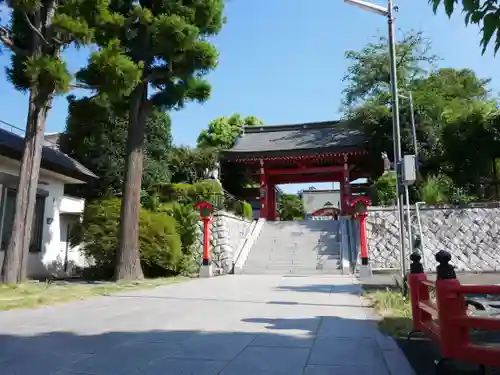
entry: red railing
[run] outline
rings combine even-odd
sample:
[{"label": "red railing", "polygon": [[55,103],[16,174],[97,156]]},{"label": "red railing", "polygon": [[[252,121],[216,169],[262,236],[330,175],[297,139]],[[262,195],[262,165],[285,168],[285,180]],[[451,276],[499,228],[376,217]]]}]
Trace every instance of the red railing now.
[{"label": "red railing", "polygon": [[[408,276],[408,282],[410,290],[412,316],[413,320],[413,329],[409,337],[415,332],[421,332],[431,339],[440,346],[443,359],[455,359],[479,364],[484,372],[484,366],[500,367],[500,347],[493,347],[487,344],[471,343],[470,336],[470,329],[476,329],[500,331],[500,318],[471,316],[467,312],[467,302],[464,295],[477,294],[500,295],[500,286],[492,285],[463,285],[457,280],[452,266],[447,264],[451,258],[450,254],[445,254],[446,259],[442,260],[443,251],[440,256],[436,255],[436,259],[442,263],[437,269],[438,280],[434,282],[427,279],[419,263],[415,268],[415,258],[412,267],[412,271],[421,270]],[[435,290],[435,303],[431,298],[431,290]]]}]

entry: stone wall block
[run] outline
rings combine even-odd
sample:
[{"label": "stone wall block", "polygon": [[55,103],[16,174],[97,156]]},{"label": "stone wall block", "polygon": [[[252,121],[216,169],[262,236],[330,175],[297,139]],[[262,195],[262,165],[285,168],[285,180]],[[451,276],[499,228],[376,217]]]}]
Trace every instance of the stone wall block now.
[{"label": "stone wall block", "polygon": [[[450,252],[455,260],[454,264],[458,271],[493,271],[500,268],[500,208],[493,205],[483,207],[476,205],[466,207],[421,207],[421,217],[423,237],[423,262],[428,269],[432,269],[435,265],[434,254],[440,250],[445,250]],[[370,257],[374,268],[399,268],[399,239],[398,218],[396,209],[387,208],[371,207],[367,221],[367,235]],[[414,235],[419,233],[415,212],[412,209],[412,229]]]}]

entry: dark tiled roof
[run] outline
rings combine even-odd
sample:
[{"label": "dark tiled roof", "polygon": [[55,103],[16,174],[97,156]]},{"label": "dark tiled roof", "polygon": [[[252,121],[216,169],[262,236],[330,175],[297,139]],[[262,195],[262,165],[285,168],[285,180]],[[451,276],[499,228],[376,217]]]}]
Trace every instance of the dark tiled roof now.
[{"label": "dark tiled roof", "polygon": [[[44,146],[42,150],[42,155],[41,168],[61,174],[82,181],[88,181],[92,179],[98,178],[95,174],[78,162],[67,155],[51,147]],[[24,147],[24,138],[0,128],[0,155],[2,155],[17,160],[21,160]]]},{"label": "dark tiled roof", "polygon": [[237,141],[233,148],[223,153],[223,157],[231,158],[249,156],[276,154],[318,153],[319,149],[332,152],[338,151],[339,152],[357,149],[365,149],[366,137],[360,130],[350,127],[347,122],[335,121],[329,121],[328,122],[306,123],[302,124],[271,126],[248,126],[244,128],[244,133]]}]

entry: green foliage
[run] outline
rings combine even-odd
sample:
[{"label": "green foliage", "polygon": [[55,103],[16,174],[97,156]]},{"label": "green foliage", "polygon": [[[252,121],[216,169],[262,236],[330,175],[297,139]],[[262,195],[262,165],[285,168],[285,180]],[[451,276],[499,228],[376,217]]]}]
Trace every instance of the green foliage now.
[{"label": "green foliage", "polygon": [[469,113],[464,114],[454,122],[445,128],[443,132],[443,140],[444,152],[448,163],[446,170],[447,174],[452,177],[456,184],[472,195],[489,197],[492,193],[488,188],[489,183],[497,179],[496,173],[495,162],[500,156],[500,113],[496,110],[492,111],[487,107],[477,107]]},{"label": "green foliage", "polygon": [[159,194],[161,202],[174,202],[193,205],[200,201],[207,201],[213,204],[214,206],[219,207],[223,204],[223,191],[221,186],[217,181],[211,180],[204,180],[206,181],[201,181],[194,184],[164,184],[155,186],[152,192]]},{"label": "green foliage", "polygon": [[[117,93],[121,95],[134,92],[131,99],[133,109],[136,105],[168,108],[178,108],[183,106],[187,100],[205,101],[210,95],[210,87],[203,77],[217,65],[218,53],[208,38],[218,34],[224,22],[223,14],[224,0],[195,0],[188,3],[181,0],[168,1],[164,0],[154,3],[112,3],[111,8],[115,13],[115,23],[98,29],[99,35],[96,40],[100,50],[93,53],[86,68],[79,73],[78,80],[98,88],[100,96],[111,97]],[[148,95],[148,86],[156,89],[152,95]]]},{"label": "green foliage", "polygon": [[373,205],[382,206],[386,206],[395,204],[396,200],[396,176],[394,172],[387,172],[378,178],[372,185],[370,191],[372,201]]},{"label": "green foliage", "polygon": [[[216,150],[226,150],[233,147],[237,139],[242,134],[243,126],[251,126],[264,125],[262,121],[253,116],[242,117],[238,114],[234,114],[228,117],[220,117],[210,122],[207,129],[202,130],[197,140],[197,145],[199,149]],[[244,186],[250,184],[252,180],[244,166],[236,163],[228,163],[222,162],[221,167],[222,174],[220,178],[225,188],[233,194],[238,195]]]},{"label": "green foliage", "polygon": [[[404,52],[398,60],[398,82],[402,95],[400,99],[400,117],[403,154],[413,153],[409,91],[412,95],[419,152],[420,178],[426,179],[431,176],[447,176],[451,178],[453,188],[447,189],[446,202],[462,202],[475,198],[488,199],[498,196],[498,189],[492,188],[497,178],[495,160],[500,158],[499,146],[500,124],[498,120],[498,101],[490,96],[488,85],[490,80],[479,77],[469,69],[454,69],[450,68],[432,69],[437,59],[431,52],[429,42],[420,34],[409,33],[396,48]],[[389,67],[386,40],[371,44],[359,51],[349,51],[347,56],[353,59],[345,78],[347,86],[344,92],[345,116],[352,122],[352,126],[361,128],[368,136],[368,151],[374,156],[362,167],[370,171],[370,177],[375,181],[382,173],[382,161],[376,156],[385,151],[393,162],[393,128],[390,108]],[[417,193],[413,198],[418,199]]]},{"label": "green foliage", "polygon": [[253,211],[252,207],[250,203],[246,201],[243,201],[243,209],[242,216],[246,218],[251,219],[253,216]]},{"label": "green foliage", "polygon": [[[76,244],[84,244],[83,251],[86,257],[100,272],[100,277],[111,278],[118,248],[118,232],[120,217],[120,200],[116,198],[92,201],[87,204],[84,213],[83,222],[75,227],[71,234],[71,243]],[[139,233],[141,263],[146,276],[160,276],[178,272],[179,264],[181,257],[181,240],[176,229],[176,221],[171,217],[163,213],[154,212],[142,209],[140,213]]]},{"label": "green foliage", "polygon": [[177,225],[176,227],[179,234],[182,246],[182,257],[179,266],[179,271],[185,275],[192,275],[198,273],[202,254],[196,251],[200,244],[198,234],[199,213],[194,209],[192,205],[185,205],[174,203],[172,206],[172,213]]},{"label": "green foliage", "polygon": [[436,12],[440,5],[443,4],[447,15],[450,17],[456,9],[456,5],[460,3],[462,4],[461,11],[464,15],[465,24],[467,25],[472,24],[481,25],[482,38],[480,43],[483,48],[483,55],[494,35],[495,37],[493,42],[495,54],[500,47],[500,8],[497,0],[486,0],[482,1],[476,0],[464,0],[460,2],[457,0],[429,0],[429,3],[433,5],[434,12]]},{"label": "green foliage", "polygon": [[468,203],[474,200],[475,198],[467,193],[463,188],[456,186],[451,178],[442,174],[438,175],[431,175],[419,185],[419,191],[421,200],[431,205],[446,204],[459,204]]},{"label": "green foliage", "polygon": [[433,205],[447,203],[448,197],[449,186],[451,182],[449,179],[442,175],[435,176],[431,175],[420,185],[420,195],[422,200],[428,204]]},{"label": "green foliage", "polygon": [[213,170],[216,164],[218,157],[217,150],[208,148],[204,149],[195,149],[188,147],[182,146],[180,147],[174,147],[170,154],[169,163],[169,167],[171,174],[171,182],[176,183],[185,183],[192,184],[204,178],[206,170]]},{"label": "green foliage", "polygon": [[280,194],[277,200],[277,206],[279,217],[280,219],[285,221],[303,219],[304,217],[304,209],[302,199],[296,194],[286,194],[282,193],[284,194]]},{"label": "green foliage", "polygon": [[229,149],[233,147],[237,139],[241,134],[244,126],[250,126],[263,125],[263,122],[254,116],[250,116],[243,118],[238,114],[234,114],[229,117],[220,117],[210,122],[207,130],[202,130],[197,140],[197,146],[200,148],[208,148]]},{"label": "green foliage", "polygon": [[[76,99],[70,95],[69,100],[69,112],[65,130],[60,139],[60,147],[61,151],[73,157],[99,176],[99,179],[90,181],[86,186],[72,186],[72,193],[83,196],[88,199],[109,195],[121,195],[123,184],[125,164],[125,153],[128,119],[122,105],[104,106],[89,98]],[[147,190],[153,185],[169,182],[168,162],[172,145],[171,126],[168,114],[154,110],[147,120],[146,125],[145,153],[143,179],[143,189]]]},{"label": "green foliage", "polygon": [[[69,90],[72,76],[63,59],[61,51],[72,44],[82,46],[93,41],[96,27],[105,27],[111,22],[117,22],[109,10],[110,0],[67,0],[61,4],[50,0],[43,3],[39,1],[11,1],[7,3],[12,13],[9,26],[2,26],[2,44],[12,52],[11,65],[7,70],[9,79],[17,89],[24,91],[35,87],[47,97],[56,94],[64,93]],[[54,12],[46,11],[53,8]]]},{"label": "green foliage", "polygon": [[[366,101],[377,99],[380,104],[388,104],[390,100],[390,66],[388,57],[388,43],[386,37],[379,37],[376,42],[370,43],[359,51],[350,50],[345,53],[345,57],[349,62],[349,66],[343,80],[347,85],[343,91],[344,97],[343,104],[346,109],[354,108]],[[409,32],[399,39],[396,45],[397,75],[400,87],[404,87],[406,82],[424,76],[436,63],[437,57],[430,52],[430,41],[424,37],[421,32]]]}]

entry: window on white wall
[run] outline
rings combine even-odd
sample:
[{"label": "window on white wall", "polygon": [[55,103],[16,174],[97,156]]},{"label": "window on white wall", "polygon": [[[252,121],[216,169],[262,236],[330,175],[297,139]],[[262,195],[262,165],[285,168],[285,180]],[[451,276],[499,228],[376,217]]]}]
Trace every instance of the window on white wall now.
[{"label": "window on white wall", "polygon": [[[16,195],[16,191],[12,189],[4,189],[2,194],[1,215],[0,224],[1,222],[1,250],[6,250],[12,231],[14,215]],[[44,216],[45,196],[37,195],[32,227],[32,235],[29,248],[30,252],[40,252],[42,249],[42,244]]]}]

